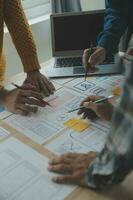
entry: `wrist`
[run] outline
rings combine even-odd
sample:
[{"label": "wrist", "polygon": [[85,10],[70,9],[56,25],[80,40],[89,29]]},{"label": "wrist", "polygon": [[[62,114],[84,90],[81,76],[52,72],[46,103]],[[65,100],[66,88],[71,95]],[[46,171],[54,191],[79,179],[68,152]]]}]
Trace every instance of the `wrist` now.
[{"label": "wrist", "polygon": [[26,72],[28,73],[26,74],[31,74],[37,72],[39,72],[39,69],[35,69],[31,71]]}]

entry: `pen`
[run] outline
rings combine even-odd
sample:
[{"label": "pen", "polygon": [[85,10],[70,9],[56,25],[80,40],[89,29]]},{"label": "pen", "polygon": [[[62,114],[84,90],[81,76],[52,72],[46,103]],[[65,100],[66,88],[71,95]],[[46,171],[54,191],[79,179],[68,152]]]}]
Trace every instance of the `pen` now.
[{"label": "pen", "polygon": [[[37,99],[42,103],[43,103],[44,106],[49,105],[51,107],[52,107],[49,103],[38,97],[35,98]],[[17,88],[19,89],[28,90],[28,88],[24,88],[12,82],[11,84]]]},{"label": "pen", "polygon": [[[85,76],[84,77],[86,82],[86,80],[88,72],[88,70],[91,66],[89,62],[86,67],[85,65]],[[90,57],[92,55],[94,51],[93,47],[93,43],[91,43],[90,48]]]},{"label": "pen", "polygon": [[[101,103],[110,99],[114,97],[114,95],[110,95],[110,96],[102,98],[93,102],[93,103],[98,104],[96,103]],[[84,106],[81,106],[75,109],[73,109],[67,112],[70,113],[76,111],[80,109],[84,109],[82,108],[88,109]]]}]

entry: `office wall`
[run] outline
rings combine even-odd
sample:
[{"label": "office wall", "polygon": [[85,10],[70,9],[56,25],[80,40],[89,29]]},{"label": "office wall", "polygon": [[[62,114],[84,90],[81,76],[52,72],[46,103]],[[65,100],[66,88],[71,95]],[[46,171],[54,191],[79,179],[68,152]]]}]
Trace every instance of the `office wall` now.
[{"label": "office wall", "polygon": [[100,9],[104,9],[105,7],[105,0],[80,0],[81,2],[82,8],[84,11],[91,10]]}]

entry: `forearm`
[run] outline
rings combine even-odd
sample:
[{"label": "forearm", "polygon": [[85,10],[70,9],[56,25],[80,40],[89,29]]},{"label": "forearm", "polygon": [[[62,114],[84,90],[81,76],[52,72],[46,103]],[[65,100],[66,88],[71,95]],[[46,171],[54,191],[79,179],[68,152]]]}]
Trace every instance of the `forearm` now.
[{"label": "forearm", "polygon": [[34,40],[31,32],[26,18],[21,4],[21,1],[19,0],[9,1],[11,0],[5,0],[4,5],[4,19],[8,28],[14,43],[22,61],[24,67],[24,71],[29,72],[27,71],[31,71],[35,69],[39,69],[40,67],[37,55],[37,52]]},{"label": "forearm", "polygon": [[104,24],[104,28],[103,32],[99,35],[98,40],[98,46],[103,47],[106,49],[107,55],[111,55],[116,53],[118,51],[118,47],[120,40],[120,39],[127,27],[127,21],[128,21],[125,16],[125,14],[121,8],[120,3],[113,3],[106,1],[106,8]]},{"label": "forearm", "polygon": [[[100,153],[98,157],[90,166],[88,170],[87,178],[88,180],[88,186],[92,187],[93,188],[102,188],[111,187],[123,181],[128,174],[133,170],[133,126],[132,122],[133,118],[133,114],[131,110],[132,106],[132,101],[129,101],[131,102],[125,105],[129,105],[129,112],[126,116],[125,113],[125,106],[124,109],[120,108],[116,111],[113,117],[112,127],[108,138],[104,148],[102,152]],[[127,103],[125,99],[124,98],[124,103]],[[123,103],[121,100],[121,105],[122,107]],[[128,100],[130,98],[127,98],[127,102]]]}]

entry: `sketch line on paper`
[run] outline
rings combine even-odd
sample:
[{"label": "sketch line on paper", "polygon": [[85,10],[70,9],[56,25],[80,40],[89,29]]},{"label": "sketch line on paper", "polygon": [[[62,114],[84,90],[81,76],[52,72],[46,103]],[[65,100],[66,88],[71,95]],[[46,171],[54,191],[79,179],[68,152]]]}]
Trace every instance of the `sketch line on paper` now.
[{"label": "sketch line on paper", "polygon": [[67,141],[60,146],[64,147],[62,148],[65,149],[66,152],[78,152],[76,151],[81,149],[81,147],[80,146],[76,144],[72,141]]},{"label": "sketch line on paper", "polygon": [[71,134],[69,135],[71,139],[75,140],[76,141],[90,149],[92,149],[92,151],[93,151],[97,150],[93,148],[95,147],[91,147],[94,145],[90,146],[92,145],[88,145],[80,140],[81,139],[77,139],[77,138],[73,136],[73,133],[69,133]]},{"label": "sketch line on paper", "polygon": [[88,81],[84,81],[82,82],[81,82],[75,85],[74,86],[75,89],[78,89],[85,92],[86,91],[95,86],[95,84]]}]

